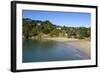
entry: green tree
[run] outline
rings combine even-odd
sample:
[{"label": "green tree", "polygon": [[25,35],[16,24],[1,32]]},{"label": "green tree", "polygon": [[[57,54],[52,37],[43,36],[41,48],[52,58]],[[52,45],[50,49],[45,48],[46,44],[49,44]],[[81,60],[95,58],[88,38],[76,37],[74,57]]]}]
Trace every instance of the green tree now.
[{"label": "green tree", "polygon": [[52,31],[55,27],[52,23],[48,21],[44,21],[43,23],[42,21],[41,28],[43,29],[41,29],[43,33],[48,34]]},{"label": "green tree", "polygon": [[32,21],[28,20],[30,19],[27,20],[23,19],[23,35],[27,40],[30,36],[30,32],[32,29]]},{"label": "green tree", "polygon": [[[89,27],[90,28],[82,27],[70,27],[62,26],[64,27],[60,26],[57,26],[53,24],[49,21],[48,20],[44,21],[36,20],[27,19],[23,19],[23,36],[27,39],[30,37],[37,37],[41,38],[43,36],[41,35],[48,34],[52,37],[65,37],[67,33],[67,37],[70,38],[80,38],[78,39],[90,38],[91,34],[91,28]],[[62,29],[57,29],[60,28]]]},{"label": "green tree", "polygon": [[79,39],[82,39],[86,37],[90,37],[90,29],[88,28],[82,27],[81,26],[78,30],[77,34]]}]

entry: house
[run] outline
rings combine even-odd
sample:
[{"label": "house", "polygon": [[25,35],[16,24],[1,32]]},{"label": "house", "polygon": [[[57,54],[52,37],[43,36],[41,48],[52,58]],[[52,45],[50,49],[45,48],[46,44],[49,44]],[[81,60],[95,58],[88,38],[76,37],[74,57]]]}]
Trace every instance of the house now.
[{"label": "house", "polygon": [[40,21],[39,23],[38,21],[37,25],[41,25]]},{"label": "house", "polygon": [[55,28],[61,30],[61,28],[59,27]]}]

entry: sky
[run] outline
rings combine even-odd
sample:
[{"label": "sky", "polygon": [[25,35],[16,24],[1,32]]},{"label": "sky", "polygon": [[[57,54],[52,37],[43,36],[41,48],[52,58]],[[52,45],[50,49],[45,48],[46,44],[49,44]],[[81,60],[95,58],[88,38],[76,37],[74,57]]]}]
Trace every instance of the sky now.
[{"label": "sky", "polygon": [[78,27],[90,27],[91,21],[91,14],[89,13],[84,13],[80,12],[82,13],[78,12],[62,12],[48,11],[44,11],[30,10],[23,10],[22,13],[22,18],[29,18],[35,20],[42,20],[43,21],[48,20],[52,23],[56,25],[63,26]]}]

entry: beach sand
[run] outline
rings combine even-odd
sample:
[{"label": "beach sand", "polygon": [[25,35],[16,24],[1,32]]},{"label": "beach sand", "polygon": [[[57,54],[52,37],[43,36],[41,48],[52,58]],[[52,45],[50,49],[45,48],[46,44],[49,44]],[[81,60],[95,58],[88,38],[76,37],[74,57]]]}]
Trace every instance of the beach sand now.
[{"label": "beach sand", "polygon": [[44,38],[42,39],[49,40],[50,40],[62,42],[71,41],[75,41],[79,39],[69,38],[58,37],[54,37],[52,38]]},{"label": "beach sand", "polygon": [[91,45],[90,41],[83,40],[80,40],[76,41],[69,42],[66,44],[72,45],[72,46],[77,48],[79,50],[83,52],[89,56],[90,58],[91,54]]},{"label": "beach sand", "polygon": [[43,39],[50,40],[61,42],[65,42],[67,44],[72,46],[85,53],[86,54],[88,54],[86,55],[90,57],[91,55],[91,44],[90,40],[83,40],[85,39],[81,40],[72,38],[66,38],[60,37],[56,38],[57,37],[53,38],[45,38]]}]

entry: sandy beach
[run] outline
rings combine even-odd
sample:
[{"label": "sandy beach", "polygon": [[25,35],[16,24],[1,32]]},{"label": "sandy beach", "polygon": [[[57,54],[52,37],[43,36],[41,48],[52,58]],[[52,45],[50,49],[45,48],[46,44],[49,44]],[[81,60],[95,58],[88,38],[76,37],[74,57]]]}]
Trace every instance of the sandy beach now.
[{"label": "sandy beach", "polygon": [[77,48],[79,48],[77,49],[85,53],[90,57],[91,55],[91,45],[90,41],[83,40],[80,40],[76,41],[68,42],[67,44],[71,45]]},{"label": "sandy beach", "polygon": [[77,41],[79,39],[70,38],[58,37],[57,38],[55,37],[51,38],[44,38],[42,39],[48,40],[59,41],[60,42],[73,41]]},{"label": "sandy beach", "polygon": [[43,38],[46,40],[51,40],[61,42],[65,42],[65,43],[77,48],[79,48],[77,49],[85,53],[90,57],[91,55],[91,47],[90,43],[91,45],[90,40],[82,40],[71,38],[65,38],[61,37],[63,38],[59,37],[57,38]]}]

